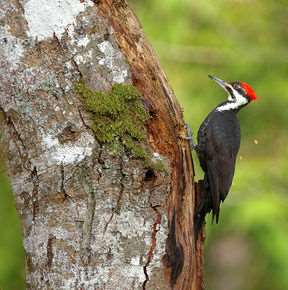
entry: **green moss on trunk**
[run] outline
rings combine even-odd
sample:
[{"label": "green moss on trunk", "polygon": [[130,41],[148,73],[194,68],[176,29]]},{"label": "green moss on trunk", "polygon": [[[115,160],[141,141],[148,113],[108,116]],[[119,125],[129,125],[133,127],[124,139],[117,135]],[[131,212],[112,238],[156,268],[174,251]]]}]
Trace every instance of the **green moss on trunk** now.
[{"label": "green moss on trunk", "polygon": [[97,140],[101,144],[106,144],[114,154],[120,154],[124,150],[129,153],[135,158],[143,160],[145,167],[151,167],[159,171],[165,171],[165,165],[160,161],[153,160],[151,151],[147,148],[146,133],[146,124],[149,119],[149,114],[145,108],[143,101],[140,94],[134,86],[127,84],[115,84],[109,92],[104,92],[94,91],[87,87],[82,80],[75,85],[75,90],[81,97],[86,110],[91,114],[92,123],[91,127]]}]

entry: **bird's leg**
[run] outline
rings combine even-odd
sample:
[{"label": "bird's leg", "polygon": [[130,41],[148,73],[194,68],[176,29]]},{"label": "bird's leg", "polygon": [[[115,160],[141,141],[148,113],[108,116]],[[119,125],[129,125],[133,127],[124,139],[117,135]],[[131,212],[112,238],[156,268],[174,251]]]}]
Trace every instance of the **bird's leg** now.
[{"label": "bird's leg", "polygon": [[197,150],[197,145],[194,141],[193,136],[193,132],[191,127],[187,122],[185,125],[185,128],[187,132],[187,136],[183,137],[183,139],[188,140],[190,144],[190,147],[192,151],[195,150]]}]

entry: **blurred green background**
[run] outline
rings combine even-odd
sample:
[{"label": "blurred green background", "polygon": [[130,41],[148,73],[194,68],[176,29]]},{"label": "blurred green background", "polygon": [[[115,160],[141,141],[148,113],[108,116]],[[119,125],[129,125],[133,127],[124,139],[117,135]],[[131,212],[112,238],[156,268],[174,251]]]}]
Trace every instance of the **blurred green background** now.
[{"label": "blurred green background", "polygon": [[[221,211],[220,224],[211,226],[209,217],[207,221],[207,235],[205,261],[205,280],[206,290],[288,290],[288,203],[286,190],[288,186],[288,149],[287,145],[288,103],[288,0],[207,0],[203,1],[183,0],[129,0],[143,25],[145,32],[156,52],[181,105],[184,109],[186,118],[196,135],[199,126],[210,110],[226,97],[225,93],[213,82],[206,77],[210,73],[226,80],[242,80],[250,84],[259,96],[259,100],[243,110],[239,114],[242,132],[242,142],[233,187]],[[23,290],[23,252],[21,247],[19,225],[12,196],[6,179],[0,173],[0,219],[1,223],[0,248],[0,290]],[[197,175],[201,178],[201,171],[197,165]]]}]

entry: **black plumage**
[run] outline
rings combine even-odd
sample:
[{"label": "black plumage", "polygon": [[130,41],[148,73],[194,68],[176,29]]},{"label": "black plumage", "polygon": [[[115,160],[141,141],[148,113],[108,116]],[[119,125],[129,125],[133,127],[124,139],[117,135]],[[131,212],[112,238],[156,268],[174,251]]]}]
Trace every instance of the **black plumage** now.
[{"label": "black plumage", "polygon": [[[234,175],[237,155],[240,145],[240,125],[237,117],[237,113],[240,109],[248,104],[252,99],[252,95],[250,96],[245,88],[246,83],[239,82],[227,83],[215,77],[211,77],[222,87],[227,91],[229,96],[227,101],[220,104],[208,115],[201,125],[199,129],[197,138],[198,144],[196,148],[201,167],[204,172],[204,179],[201,183],[201,198],[196,209],[195,218],[195,230],[198,233],[204,223],[206,214],[212,211],[212,220],[218,223],[219,217],[220,205],[225,199],[231,187]],[[253,99],[256,99],[256,95],[253,95]]]},{"label": "black plumage", "polygon": [[198,134],[198,141],[197,152],[201,167],[205,174],[204,177],[204,186],[211,199],[211,206],[213,221],[215,217],[218,223],[219,215],[219,210],[221,201],[224,201],[230,189],[234,175],[236,158],[240,144],[240,127],[235,110],[221,112],[217,112],[216,109],[209,114],[200,127]]}]

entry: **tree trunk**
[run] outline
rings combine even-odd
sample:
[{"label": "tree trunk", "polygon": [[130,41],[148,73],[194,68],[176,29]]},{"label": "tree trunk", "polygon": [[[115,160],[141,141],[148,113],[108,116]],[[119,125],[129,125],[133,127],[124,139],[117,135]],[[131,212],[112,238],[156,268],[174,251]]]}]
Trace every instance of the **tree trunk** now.
[{"label": "tree trunk", "polygon": [[[196,243],[193,228],[195,197],[193,164],[188,142],[180,137],[186,134],[182,112],[151,48],[147,42],[136,18],[124,0],[111,0],[94,1],[86,0],[27,0],[2,0],[0,4],[0,120],[3,145],[6,151],[7,167],[23,228],[23,240],[26,256],[26,271],[27,289],[168,289],[197,290],[202,289],[202,253],[203,235]],[[113,97],[125,102],[114,108]],[[132,87],[136,88],[141,96],[139,101]],[[121,128],[121,133],[115,129],[116,123]],[[101,126],[103,120],[107,120],[106,126]],[[139,112],[150,117],[143,117]],[[140,137],[144,131],[145,138]],[[108,107],[111,97],[113,101]]]}]

